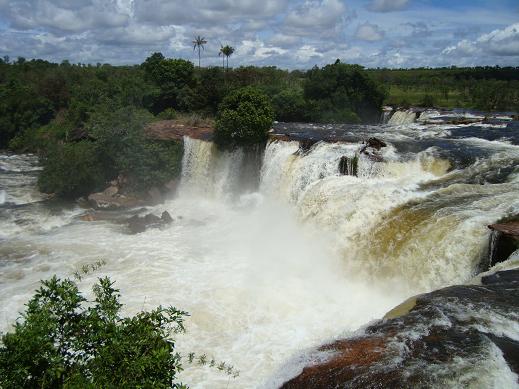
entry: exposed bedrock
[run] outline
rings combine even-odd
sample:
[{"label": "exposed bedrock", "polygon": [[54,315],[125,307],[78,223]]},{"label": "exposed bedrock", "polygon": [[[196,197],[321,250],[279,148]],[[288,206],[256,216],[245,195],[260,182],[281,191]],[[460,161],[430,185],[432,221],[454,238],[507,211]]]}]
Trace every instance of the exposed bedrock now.
[{"label": "exposed bedrock", "polygon": [[481,378],[481,370],[497,371],[498,367],[491,365],[501,362],[508,365],[510,380],[518,379],[512,373],[519,374],[519,349],[518,334],[513,330],[517,323],[517,313],[519,309],[519,269],[498,272],[482,278],[481,285],[462,285],[449,287],[415,297],[396,308],[382,320],[366,328],[363,335],[338,341],[322,347],[317,351],[331,355],[324,361],[305,367],[299,375],[284,384],[281,388],[414,388],[451,387],[455,384],[461,388],[480,384],[473,381]]},{"label": "exposed bedrock", "polygon": [[493,266],[498,263],[505,261],[511,254],[519,248],[519,217],[517,216],[512,219],[487,226],[492,231],[490,236],[489,255],[489,265]]}]

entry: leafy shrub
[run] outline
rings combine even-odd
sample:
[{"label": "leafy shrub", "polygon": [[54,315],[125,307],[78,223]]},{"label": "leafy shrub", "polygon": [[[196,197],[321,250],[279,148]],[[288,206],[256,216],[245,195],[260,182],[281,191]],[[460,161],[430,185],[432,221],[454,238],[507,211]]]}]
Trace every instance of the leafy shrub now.
[{"label": "leafy shrub", "polygon": [[308,106],[301,92],[293,89],[286,89],[275,95],[272,100],[275,113],[276,120],[287,122],[304,122],[308,120],[310,115],[309,116]]},{"label": "leafy shrub", "polygon": [[76,197],[95,190],[100,189],[106,180],[106,173],[101,162],[98,157],[95,143],[87,141],[81,141],[76,143],[58,144],[50,146],[42,160],[43,168],[38,180],[38,185],[41,191],[45,193],[54,193],[61,197],[70,198]]},{"label": "leafy shrub", "polygon": [[134,190],[143,191],[153,186],[160,186],[172,179],[177,177],[180,172],[183,147],[179,142],[156,141],[146,138],[144,128],[147,123],[152,121],[153,117],[148,111],[131,107],[126,107],[112,112],[99,112],[92,116],[91,120],[88,124],[89,131],[95,139],[99,161],[106,167],[109,175],[114,176],[121,172],[128,177]]},{"label": "leafy shrub", "polygon": [[434,107],[436,103],[435,100],[435,99],[432,95],[428,94],[425,94],[423,98],[420,105],[423,107],[430,108]]},{"label": "leafy shrub", "polygon": [[98,388],[144,387],[149,388],[183,388],[184,386],[174,382],[177,373],[181,370],[180,357],[175,351],[175,342],[170,338],[172,334],[184,331],[183,317],[187,314],[172,307],[159,307],[149,312],[141,312],[132,317],[122,318],[120,314],[119,292],[108,278],[102,278],[93,286],[94,300],[89,303],[80,293],[76,284],[68,279],[61,280],[55,277],[43,283],[26,306],[26,310],[16,324],[13,331],[2,336],[0,347],[0,388],[53,388],[57,387]]},{"label": "leafy shrub", "polygon": [[266,140],[268,132],[273,123],[274,113],[268,97],[258,90],[252,87],[246,87],[234,91],[225,97],[220,107],[217,115],[214,135],[216,143],[221,146],[231,147],[237,145],[248,145],[262,142]]},{"label": "leafy shrub", "polygon": [[168,108],[163,111],[159,113],[156,117],[159,119],[164,120],[172,120],[176,119],[177,115],[176,111],[172,108]]}]

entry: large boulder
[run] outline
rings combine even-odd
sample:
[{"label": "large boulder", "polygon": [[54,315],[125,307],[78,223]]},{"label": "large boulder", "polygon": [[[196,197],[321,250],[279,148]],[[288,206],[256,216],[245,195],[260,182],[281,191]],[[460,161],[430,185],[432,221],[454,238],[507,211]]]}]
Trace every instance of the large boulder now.
[{"label": "large boulder", "polygon": [[160,228],[165,226],[173,222],[174,220],[168,212],[164,211],[160,217],[150,213],[143,216],[135,215],[127,220],[127,224],[129,229],[132,234],[135,234],[143,232],[149,228]]},{"label": "large boulder", "polygon": [[519,248],[519,220],[514,219],[514,220],[489,225],[488,228],[492,231],[490,236],[489,259],[489,266],[493,266],[496,264],[507,260],[510,255]]},{"label": "large boulder", "polygon": [[115,187],[111,186],[105,190],[106,191],[90,194],[88,197],[88,201],[91,206],[96,209],[116,209],[131,208],[143,205],[145,204],[142,200],[132,196],[121,194],[119,194]]},{"label": "large boulder", "polygon": [[482,387],[489,384],[487,367],[498,349],[502,354],[503,360],[515,374],[519,374],[519,344],[512,330],[517,324],[517,313],[519,309],[519,270],[508,270],[481,278],[481,285],[461,285],[449,287],[418,296],[406,302],[403,307],[394,309],[391,315],[367,327],[361,335],[337,341],[316,350],[313,363],[303,369],[299,375],[282,385],[282,389],[375,388],[438,388],[456,386],[467,386]]}]

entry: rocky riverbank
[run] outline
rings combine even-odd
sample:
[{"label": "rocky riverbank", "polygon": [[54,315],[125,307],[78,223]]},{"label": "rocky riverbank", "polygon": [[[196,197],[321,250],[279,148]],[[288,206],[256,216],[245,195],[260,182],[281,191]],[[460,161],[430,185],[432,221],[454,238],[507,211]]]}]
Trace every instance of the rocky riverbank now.
[{"label": "rocky riverbank", "polygon": [[300,374],[283,385],[282,389],[303,388],[406,388],[451,387],[455,382],[458,387],[468,387],[474,381],[473,368],[479,368],[491,375],[492,364],[507,363],[511,374],[503,379],[503,384],[517,382],[519,371],[519,336],[516,331],[519,308],[519,269],[498,272],[482,277],[479,285],[457,285],[414,297],[388,313],[384,319],[366,328],[362,335],[337,341],[319,348],[319,353],[328,355],[325,361],[306,366]]}]

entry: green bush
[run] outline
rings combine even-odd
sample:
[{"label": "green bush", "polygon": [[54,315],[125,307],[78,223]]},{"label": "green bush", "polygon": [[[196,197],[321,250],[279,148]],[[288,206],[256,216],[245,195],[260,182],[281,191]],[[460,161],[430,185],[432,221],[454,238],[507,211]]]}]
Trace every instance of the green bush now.
[{"label": "green bush", "polygon": [[170,338],[172,334],[184,331],[183,317],[187,314],[172,307],[159,307],[149,312],[141,312],[134,316],[124,318],[120,316],[119,292],[108,278],[102,278],[93,286],[94,300],[89,302],[81,295],[75,282],[68,279],[61,280],[55,277],[43,283],[26,306],[26,310],[16,324],[13,331],[2,336],[0,347],[0,387],[5,388],[169,388],[184,388],[181,384],[175,382],[176,373],[181,370],[180,357],[175,351],[175,341]]},{"label": "green bush", "polygon": [[305,122],[309,120],[309,108],[303,96],[302,92],[292,89],[286,89],[275,95],[272,100],[276,120],[284,122]]},{"label": "green bush", "polygon": [[177,114],[175,110],[172,108],[168,108],[156,115],[157,118],[163,120],[173,120],[177,118]]},{"label": "green bush", "polygon": [[98,157],[96,145],[88,140],[75,143],[57,144],[50,146],[42,160],[43,168],[38,180],[38,185],[40,190],[45,193],[54,193],[60,197],[73,198],[93,191],[97,189],[101,189],[107,178],[105,169]]},{"label": "green bush", "polygon": [[266,141],[268,132],[272,125],[274,117],[274,113],[268,97],[263,93],[252,87],[246,87],[234,91],[225,97],[220,107],[217,115],[214,135],[215,141],[219,146],[228,147],[232,147],[238,145],[249,145]]},{"label": "green bush", "polygon": [[114,176],[121,173],[128,177],[132,189],[138,191],[144,191],[153,186],[160,186],[177,177],[180,172],[183,147],[179,142],[158,141],[150,140],[145,135],[144,126],[155,118],[147,111],[130,107],[126,107],[112,112],[99,112],[93,115],[87,127],[95,140],[98,158],[107,171],[108,175]]}]

